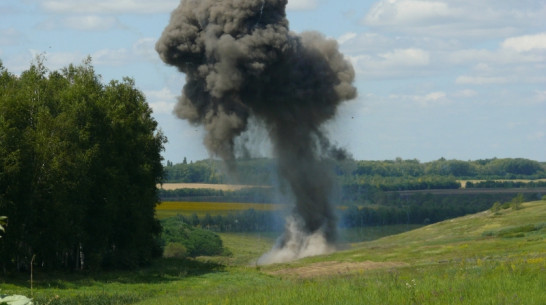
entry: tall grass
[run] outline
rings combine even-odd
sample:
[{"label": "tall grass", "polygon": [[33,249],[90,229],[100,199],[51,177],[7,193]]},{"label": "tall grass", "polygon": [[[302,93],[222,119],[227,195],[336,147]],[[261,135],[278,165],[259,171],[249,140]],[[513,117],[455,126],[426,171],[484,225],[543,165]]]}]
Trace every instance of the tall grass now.
[{"label": "tall grass", "polygon": [[[35,295],[35,304],[130,304],[153,305],[186,304],[231,304],[246,305],[267,304],[271,305],[298,304],[306,305],[325,304],[457,304],[512,304],[539,305],[546,304],[545,261],[544,257],[528,258],[499,261],[486,258],[470,259],[451,264],[442,264],[372,271],[359,271],[341,276],[334,275],[311,279],[285,278],[270,276],[250,267],[239,267],[220,272],[207,273],[193,277],[182,275],[153,280],[143,283],[125,282],[121,279],[106,282],[98,281],[90,281],[85,284],[58,282],[48,288],[42,287]],[[13,286],[4,285],[4,292],[14,291]]]},{"label": "tall grass", "polygon": [[[546,305],[546,230],[542,224],[546,216],[546,201],[524,203],[521,210],[504,210],[500,213],[484,212],[428,226],[404,233],[371,241],[353,244],[347,250],[324,256],[309,258],[287,264],[257,267],[248,263],[273,245],[276,236],[264,234],[222,234],[225,246],[233,250],[233,257],[228,259],[206,257],[182,260],[158,260],[150,267],[136,271],[125,271],[66,275],[42,274],[35,275],[34,296],[35,304],[139,304],[143,305],[166,304],[239,304],[244,305],[275,304],[437,304],[509,304]],[[368,260],[375,262],[403,262],[405,267],[389,267],[374,270],[354,269],[324,273],[320,276],[302,278],[297,271],[301,266],[312,267],[314,263],[337,262],[363,262]],[[30,295],[28,276],[21,275],[14,278],[0,278],[1,293]]]},{"label": "tall grass", "polygon": [[451,265],[440,265],[354,273],[350,275],[301,280],[293,279],[265,278],[253,272],[225,275],[225,280],[218,280],[219,275],[208,276],[206,282],[210,285],[203,287],[182,288],[176,298],[169,296],[145,300],[138,304],[235,304],[246,305],[267,304],[271,305],[298,304],[306,305],[325,304],[351,305],[356,304],[520,304],[539,305],[546,304],[546,296],[545,283],[540,263],[529,263],[525,260],[500,262],[481,260],[475,260],[471,262],[462,262]]}]

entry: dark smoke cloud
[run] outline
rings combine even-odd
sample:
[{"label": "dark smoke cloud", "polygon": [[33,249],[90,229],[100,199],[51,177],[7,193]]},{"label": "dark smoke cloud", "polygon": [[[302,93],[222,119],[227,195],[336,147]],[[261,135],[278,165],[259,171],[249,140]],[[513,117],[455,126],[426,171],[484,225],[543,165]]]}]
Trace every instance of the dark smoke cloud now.
[{"label": "dark smoke cloud", "polygon": [[320,160],[327,155],[343,155],[342,151],[331,147],[321,128],[322,124],[335,116],[337,107],[341,102],[356,97],[356,89],[353,85],[354,71],[351,65],[338,50],[337,42],[315,32],[307,32],[300,35],[290,32],[285,12],[286,0],[184,0],[172,14],[170,22],[156,45],[156,49],[163,61],[176,67],[186,75],[186,82],[175,110],[177,116],[194,124],[203,125],[207,132],[204,142],[209,152],[224,159],[228,164],[234,165],[234,139],[247,129],[249,118],[253,117],[264,122],[274,147],[274,153],[278,160],[280,176],[288,182],[296,202],[295,212],[302,231],[309,234],[321,231],[328,243],[335,239],[335,217],[329,202],[333,182],[330,172]]}]

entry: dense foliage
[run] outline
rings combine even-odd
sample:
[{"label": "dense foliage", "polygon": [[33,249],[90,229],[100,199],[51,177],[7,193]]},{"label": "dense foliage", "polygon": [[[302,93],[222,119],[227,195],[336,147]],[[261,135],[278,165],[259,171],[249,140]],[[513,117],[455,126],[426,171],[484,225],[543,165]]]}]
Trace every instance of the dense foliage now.
[{"label": "dense foliage", "polygon": [[[340,227],[347,228],[407,224],[429,224],[490,209],[495,205],[511,207],[515,201],[520,202],[540,199],[540,193],[515,194],[511,193],[459,194],[441,194],[419,193],[408,195],[402,195],[396,192],[378,192],[364,201],[346,206],[340,206],[336,209]],[[201,216],[194,214],[190,216],[179,215],[175,218],[185,224],[217,232],[264,232],[281,231],[284,227],[283,212],[277,211],[259,211],[252,209],[229,213],[225,215],[212,215],[208,214]]]},{"label": "dense foliage", "polygon": [[28,269],[33,255],[36,267],[48,269],[74,269],[112,267],[132,267],[148,261],[160,252],[158,239],[160,227],[153,214],[158,201],[156,185],[162,178],[161,152],[166,139],[160,132],[142,93],[136,89],[133,80],[127,78],[104,85],[93,69],[89,59],[79,66],[72,65],[59,71],[49,72],[38,58],[30,69],[17,76],[10,73],[0,64],[0,212],[8,217],[9,223],[0,247],[0,265],[5,269]]},{"label": "dense foliage", "polygon": [[[490,159],[471,161],[447,160],[443,158],[435,161],[422,163],[417,160],[403,160],[399,158],[395,160],[375,161],[367,161],[345,160],[336,162],[333,169],[343,184],[371,184],[389,190],[457,188],[456,179],[482,179],[486,180],[503,179],[533,179],[546,178],[546,164],[531,160],[519,158]],[[173,164],[169,162],[165,168],[166,176],[166,182],[207,183],[223,183],[232,182],[256,185],[270,185],[276,181],[274,159],[242,159],[237,161],[237,177],[231,182],[224,172],[222,163],[216,160],[205,160],[187,163]]]},{"label": "dense foliage", "polygon": [[475,213],[489,209],[496,203],[508,203],[512,202],[518,198],[522,200],[537,200],[537,194],[530,193],[526,194],[519,194],[514,197],[514,194],[507,193],[451,195],[415,194],[408,196],[401,196],[395,193],[383,194],[375,200],[375,204],[370,204],[362,206],[353,205],[341,213],[340,224],[343,227],[357,227],[398,224],[427,224],[434,223],[448,219]]},{"label": "dense foliage", "polygon": [[204,160],[188,163],[187,161],[177,164],[173,164],[168,161],[165,170],[165,182],[204,183],[231,183],[257,185],[269,185],[272,181],[274,173],[274,160],[262,158],[264,159],[242,159],[237,161],[237,173],[226,174],[224,164],[218,160]]},{"label": "dense foliage", "polygon": [[245,188],[243,189],[230,191],[226,190],[204,189],[198,189],[184,188],[172,190],[168,190],[160,189],[159,193],[162,201],[175,201],[182,198],[185,201],[201,201],[224,202],[240,202],[263,203],[271,203],[276,201],[275,190],[270,187],[257,187],[255,188]]},{"label": "dense foliage", "polygon": [[200,217],[196,214],[192,214],[191,216],[178,215],[177,219],[186,224],[218,232],[266,232],[279,231],[284,228],[284,222],[282,212],[272,211],[259,211],[252,209],[248,209],[243,211],[229,213],[226,215],[213,215],[207,214],[204,216]]},{"label": "dense foliage", "polygon": [[[175,216],[162,221],[163,232],[162,233],[162,243],[166,246],[165,250],[169,252],[173,251],[184,251],[179,247],[182,246],[186,249],[187,255],[193,257],[205,255],[209,256],[214,255],[220,255],[224,253],[223,243],[218,235],[210,231],[201,229],[191,225],[183,218],[178,216]],[[179,257],[182,255],[167,255],[165,256]]]},{"label": "dense foliage", "polygon": [[[543,195],[546,182],[497,181],[493,179],[534,179],[546,177],[546,166],[542,163],[525,159],[492,159],[471,161],[447,160],[443,159],[424,163],[414,160],[359,161],[351,160],[340,161],[333,164],[333,170],[337,173],[339,186],[336,192],[334,201],[339,207],[339,222],[342,227],[354,227],[399,224],[422,224],[431,223],[489,209],[497,202],[504,204],[512,199],[518,192],[486,192],[482,193],[456,192],[441,194],[427,194],[426,190],[452,190],[461,188],[460,180],[469,179],[475,180],[486,179],[481,182],[466,182],[466,188],[537,188],[536,191],[526,193],[526,199],[531,200],[539,199]],[[195,216],[184,220],[188,223],[217,231],[245,232],[278,230],[283,227],[279,215],[272,217],[274,213],[249,210],[242,212],[222,215],[199,217]],[[284,198],[276,193],[276,188],[255,187],[236,191],[225,191],[209,189],[182,189],[160,192],[163,201],[176,200],[201,201],[286,203]],[[214,160],[206,160],[193,163],[172,164],[168,163],[165,169],[171,178],[176,176],[179,182],[226,182],[220,163]],[[248,184],[275,185],[274,160],[266,159],[238,159],[238,182]],[[201,179],[205,177],[215,177],[215,179]],[[188,176],[182,173],[195,173]],[[424,193],[412,192],[419,190]]]}]

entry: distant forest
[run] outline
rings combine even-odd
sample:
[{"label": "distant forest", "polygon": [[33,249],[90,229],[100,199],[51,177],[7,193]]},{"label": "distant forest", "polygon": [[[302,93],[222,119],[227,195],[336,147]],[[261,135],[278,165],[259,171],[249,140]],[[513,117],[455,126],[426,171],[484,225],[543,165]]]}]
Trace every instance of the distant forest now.
[{"label": "distant forest", "polygon": [[[546,178],[546,163],[520,158],[485,159],[473,161],[449,160],[442,158],[435,161],[421,163],[417,160],[405,160],[399,158],[395,160],[375,161],[359,161],[355,160],[333,161],[328,160],[332,165],[332,169],[339,178],[342,184],[369,184],[380,186],[386,190],[444,188],[458,188],[457,180],[538,179]],[[231,183],[257,185],[271,185],[276,183],[275,159],[245,159],[237,161],[237,172],[232,175],[226,175],[221,161],[209,159],[195,162],[174,164],[168,161],[165,170],[165,182],[204,183]]]},{"label": "distant forest", "polygon": [[[422,163],[417,160],[358,161],[354,160],[330,161],[333,171],[337,176],[338,185],[332,201],[338,206],[338,216],[341,227],[356,227],[395,224],[427,224],[486,210],[495,205],[509,206],[515,197],[526,200],[537,200],[546,194],[546,181],[538,180],[546,178],[546,164],[528,159],[491,159],[471,161],[447,160],[443,158],[435,161]],[[279,185],[276,179],[274,159],[238,160],[238,170],[234,178],[229,177],[224,173],[221,161],[211,160],[177,164],[168,163],[165,169],[165,182],[203,183],[237,183],[257,186],[236,191],[227,191],[207,189],[196,189],[160,190],[161,200],[242,202],[285,203],[287,199],[278,193]],[[196,215],[185,222],[219,231],[268,231],[282,228],[282,222],[278,221],[279,217],[269,218],[265,215],[270,212],[252,211],[244,211],[233,215],[212,217],[208,215],[201,219]],[[473,180],[466,182],[466,188],[475,192],[462,192],[460,180]]]}]

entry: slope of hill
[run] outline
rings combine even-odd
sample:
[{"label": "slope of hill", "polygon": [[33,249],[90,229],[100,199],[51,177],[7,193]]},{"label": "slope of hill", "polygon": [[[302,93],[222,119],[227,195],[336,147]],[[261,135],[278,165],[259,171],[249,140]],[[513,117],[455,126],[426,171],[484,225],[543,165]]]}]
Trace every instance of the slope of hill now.
[{"label": "slope of hill", "polygon": [[[487,211],[441,222],[403,233],[386,237],[375,241],[352,244],[348,250],[338,252],[328,256],[316,257],[307,259],[282,266],[270,266],[276,273],[278,268],[285,268],[285,274],[289,274],[289,269],[318,262],[363,262],[367,261],[396,263],[401,266],[416,266],[434,264],[443,264],[451,262],[458,262],[469,259],[493,260],[497,258],[507,259],[516,257],[527,258],[537,258],[546,264],[546,201],[536,201],[523,204],[520,209],[505,209],[497,212]],[[350,273],[358,272],[358,265],[349,266]],[[339,269],[333,268],[332,273],[340,273]],[[325,274],[324,270],[321,275]]]}]

